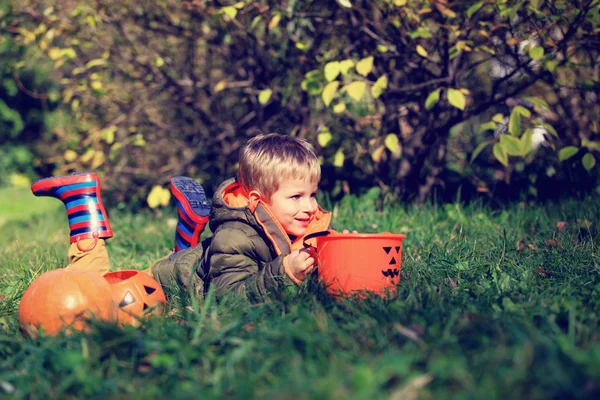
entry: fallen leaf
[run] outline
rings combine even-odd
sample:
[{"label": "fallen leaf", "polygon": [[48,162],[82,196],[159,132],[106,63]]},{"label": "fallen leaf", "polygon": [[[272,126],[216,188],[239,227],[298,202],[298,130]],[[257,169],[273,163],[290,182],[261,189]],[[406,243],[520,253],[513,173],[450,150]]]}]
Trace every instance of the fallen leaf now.
[{"label": "fallen leaf", "polygon": [[545,277],[550,277],[552,276],[552,272],[542,267],[538,267],[537,270],[537,272],[540,276]]},{"label": "fallen leaf", "polygon": [[559,232],[563,230],[566,227],[567,223],[563,221],[558,221],[560,222],[556,222],[556,227]]},{"label": "fallen leaf", "polygon": [[0,296],[0,303],[5,302],[5,298],[1,293]]},{"label": "fallen leaf", "polygon": [[390,400],[416,400],[419,396],[420,391],[430,382],[433,380],[433,376],[430,374],[425,374],[413,378],[403,386],[399,389],[391,393],[389,397]]},{"label": "fallen leaf", "polygon": [[549,248],[558,247],[559,247],[559,243],[558,241],[554,239],[552,239],[544,241],[544,245]]},{"label": "fallen leaf", "polygon": [[396,331],[402,335],[403,336],[415,343],[422,346],[426,343],[420,338],[418,333],[417,332],[398,323],[396,323],[395,326]]},{"label": "fallen leaf", "polygon": [[538,248],[532,244],[528,244],[527,247],[530,249],[528,250],[534,251]]},{"label": "fallen leaf", "polygon": [[524,250],[525,248],[525,247],[524,243],[522,239],[519,239],[516,246],[517,246],[517,250],[520,251]]},{"label": "fallen leaf", "polygon": [[458,286],[455,282],[451,277],[448,277],[449,282],[452,287],[456,288]]}]

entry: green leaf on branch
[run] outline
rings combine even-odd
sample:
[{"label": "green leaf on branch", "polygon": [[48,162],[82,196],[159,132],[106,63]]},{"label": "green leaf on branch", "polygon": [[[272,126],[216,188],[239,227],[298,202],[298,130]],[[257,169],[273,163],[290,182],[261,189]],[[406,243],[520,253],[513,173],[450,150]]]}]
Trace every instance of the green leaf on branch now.
[{"label": "green leaf on branch", "polygon": [[490,141],[485,141],[487,142],[480,143],[475,149],[472,154],[470,159],[470,163],[474,163],[473,162],[483,150],[486,147],[493,143]]},{"label": "green leaf on branch", "polygon": [[262,105],[265,105],[270,99],[272,95],[272,90],[269,88],[268,88],[261,91],[258,96],[259,103]]},{"label": "green leaf on branch", "polygon": [[328,128],[323,128],[317,137],[318,142],[321,147],[326,147],[329,142],[330,142],[332,138],[332,134]]},{"label": "green leaf on branch", "polygon": [[372,96],[376,99],[380,97],[383,92],[387,89],[388,81],[387,76],[383,75],[375,82],[371,89]]},{"label": "green leaf on branch", "polygon": [[559,162],[561,162],[567,160],[576,154],[579,150],[580,149],[575,146],[566,146],[560,150],[558,156]]},{"label": "green leaf on branch", "polygon": [[342,148],[341,148],[335,153],[334,158],[333,165],[336,167],[342,167],[344,163],[345,159],[345,156]]},{"label": "green leaf on branch", "polygon": [[337,104],[333,107],[333,112],[336,114],[340,114],[344,112],[346,110],[346,106],[345,103],[342,102]]},{"label": "green leaf on branch", "polygon": [[237,10],[235,7],[231,6],[221,7],[221,13],[225,15],[231,19],[231,20],[235,19],[236,16],[238,11]]},{"label": "green leaf on branch", "polygon": [[544,55],[544,51],[543,47],[539,46],[533,46],[529,51],[529,55],[532,59],[537,60],[541,59]]},{"label": "green leaf on branch", "polygon": [[533,148],[533,133],[531,129],[527,129],[523,135],[520,139],[521,156],[525,157]]},{"label": "green leaf on branch", "polygon": [[342,6],[346,8],[352,8],[352,5],[350,1],[348,0],[338,0],[338,3]]},{"label": "green leaf on branch", "polygon": [[360,60],[356,65],[356,72],[365,77],[372,71],[374,59],[373,56],[369,56]]},{"label": "green leaf on branch", "polygon": [[534,104],[534,106],[536,109],[543,109],[548,110],[549,106],[547,102],[539,97],[527,96],[528,97],[524,97],[524,100],[528,101]]},{"label": "green leaf on branch", "polygon": [[490,130],[496,130],[497,128],[497,124],[493,121],[489,121],[489,122],[482,124],[479,126],[478,133],[485,132],[483,131]]},{"label": "green leaf on branch", "polygon": [[514,107],[513,111],[517,112],[522,116],[526,118],[530,118],[531,116],[531,112],[526,108],[522,106],[517,106],[515,107]]},{"label": "green leaf on branch", "polygon": [[360,101],[364,94],[366,90],[366,83],[361,81],[356,81],[348,84],[343,87],[342,90],[343,91],[347,92],[350,97],[356,101]]},{"label": "green leaf on branch", "polygon": [[508,166],[508,155],[499,143],[495,143],[493,147],[493,154],[498,161],[506,167]]},{"label": "green leaf on branch", "polygon": [[520,136],[522,132],[521,129],[521,122],[520,115],[519,111],[515,108],[511,113],[509,121],[509,125],[508,128],[510,133],[515,136]]},{"label": "green leaf on branch", "polygon": [[323,90],[322,94],[322,98],[325,105],[326,106],[328,107],[335,96],[337,92],[340,82],[338,81],[335,81],[328,83]]},{"label": "green leaf on branch", "polygon": [[340,61],[339,64],[339,69],[342,74],[345,75],[349,72],[350,69],[354,67],[355,63],[350,59],[345,59],[347,60]]},{"label": "green leaf on branch", "polygon": [[582,159],[582,163],[585,169],[589,171],[595,166],[596,162],[595,158],[594,157],[591,153],[588,153],[584,155]]},{"label": "green leaf on branch", "polygon": [[341,72],[340,67],[340,62],[336,61],[332,61],[332,62],[327,63],[324,68],[324,73],[326,80],[330,82],[334,80],[340,73]]},{"label": "green leaf on branch", "polygon": [[399,158],[401,155],[402,149],[400,143],[396,134],[391,133],[386,136],[384,143],[385,143],[385,147],[396,157],[394,158]]},{"label": "green leaf on branch", "polygon": [[483,1],[480,1],[475,3],[468,8],[466,12],[467,18],[469,18],[469,19],[482,7],[483,3]]},{"label": "green leaf on branch", "polygon": [[506,154],[514,156],[518,156],[522,154],[521,144],[519,139],[513,136],[503,134],[500,138],[500,145],[506,153]]},{"label": "green leaf on branch", "polygon": [[438,102],[440,98],[440,93],[441,89],[439,88],[429,94],[425,102],[425,107],[427,110],[431,110]]},{"label": "green leaf on branch", "polygon": [[466,100],[464,95],[460,90],[449,88],[451,89],[448,89],[447,97],[450,104],[455,107],[461,110],[465,110]]}]

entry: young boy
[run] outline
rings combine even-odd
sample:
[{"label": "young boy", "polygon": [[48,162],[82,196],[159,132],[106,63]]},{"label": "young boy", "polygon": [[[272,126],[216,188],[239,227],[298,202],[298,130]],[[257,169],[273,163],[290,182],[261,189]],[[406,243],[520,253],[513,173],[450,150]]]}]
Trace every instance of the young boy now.
[{"label": "young boy", "polygon": [[[213,236],[199,244],[199,237],[208,219],[207,204],[202,187],[190,178],[179,177],[171,179],[171,190],[177,201],[179,220],[176,233],[175,250],[171,255],[158,261],[146,271],[165,286],[174,281],[184,288],[202,296],[207,285],[213,285],[218,297],[231,291],[257,302],[272,294],[301,283],[314,270],[315,262],[310,251],[303,246],[303,239],[308,233],[328,229],[331,215],[320,208],[315,198],[320,177],[320,167],[311,145],[303,140],[279,134],[268,134],[253,137],[240,152],[238,178],[224,181],[215,193],[210,211],[210,226]],[[71,226],[71,247],[69,251],[69,268],[92,268],[102,272],[108,271],[109,266],[103,238],[113,237],[100,197],[98,181],[90,173],[37,181],[31,188],[36,195],[48,195],[60,198],[65,202]],[[85,210],[92,210],[86,224],[87,231],[82,234],[76,220],[70,216],[78,212],[72,200],[82,184],[83,179],[89,187],[83,188],[93,195]]]}]

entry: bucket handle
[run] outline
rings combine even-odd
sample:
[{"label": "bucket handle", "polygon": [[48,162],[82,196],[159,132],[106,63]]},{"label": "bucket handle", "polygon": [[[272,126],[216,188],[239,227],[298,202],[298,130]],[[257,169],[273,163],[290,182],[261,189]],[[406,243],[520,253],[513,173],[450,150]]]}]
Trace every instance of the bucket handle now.
[{"label": "bucket handle", "polygon": [[305,236],[303,240],[303,244],[305,248],[314,247],[315,247],[306,241],[317,237],[326,236],[332,233],[329,229],[325,231],[319,231],[311,233]]}]

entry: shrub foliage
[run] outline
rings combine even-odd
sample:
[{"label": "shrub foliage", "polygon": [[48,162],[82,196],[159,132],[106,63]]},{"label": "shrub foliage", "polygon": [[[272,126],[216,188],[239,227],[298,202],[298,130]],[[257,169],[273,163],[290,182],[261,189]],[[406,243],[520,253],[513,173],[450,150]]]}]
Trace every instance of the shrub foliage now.
[{"label": "shrub foliage", "polygon": [[12,1],[10,23],[3,26],[3,37],[46,56],[54,65],[54,80],[61,88],[50,92],[47,100],[62,111],[50,123],[51,137],[38,154],[61,172],[86,169],[100,170],[119,199],[146,195],[150,186],[165,184],[172,175],[188,174],[215,185],[235,172],[235,158],[241,144],[257,132],[277,131],[304,137],[316,144],[324,162],[324,188],[341,194],[377,186],[392,196],[422,200],[435,193],[453,192],[455,183],[479,193],[494,193],[494,188],[527,189],[533,196],[549,182],[574,182],[593,189],[598,177],[598,44],[599,8],[597,0],[460,1],[434,0],[337,0],[239,1],[162,0],[153,2],[101,0],[47,1]]}]

